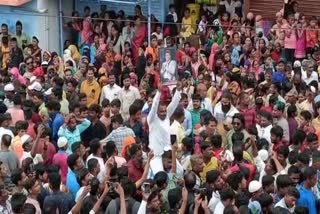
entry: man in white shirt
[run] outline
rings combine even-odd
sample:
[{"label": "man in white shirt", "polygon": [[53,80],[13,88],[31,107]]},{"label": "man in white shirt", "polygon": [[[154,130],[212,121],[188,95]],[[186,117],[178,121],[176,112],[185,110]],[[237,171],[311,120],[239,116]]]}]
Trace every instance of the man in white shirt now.
[{"label": "man in white shirt", "polygon": [[213,116],[217,119],[218,123],[219,123],[223,122],[228,119],[232,119],[235,114],[240,112],[231,104],[231,94],[228,92],[224,92],[222,95],[221,101],[217,103],[215,107],[214,108],[214,112]]},{"label": "man in white shirt", "polygon": [[281,207],[287,210],[291,213],[294,213],[295,207],[296,202],[299,197],[300,197],[300,193],[299,192],[296,188],[297,187],[290,187],[289,186],[288,191],[286,195],[277,203],[276,202],[275,208],[277,207]]},{"label": "man in white shirt", "polygon": [[271,143],[271,134],[270,132],[273,126],[272,125],[272,117],[271,113],[268,112],[264,110],[262,110],[258,113],[260,117],[260,121],[259,124],[256,124],[257,132],[258,130],[258,135],[260,139],[262,138],[266,139],[269,143],[270,145]]},{"label": "man in white shirt", "polygon": [[139,91],[136,87],[131,86],[130,80],[130,76],[128,74],[124,74],[126,75],[123,75],[123,83],[124,87],[119,91],[119,99],[121,102],[121,107],[120,111],[122,116],[124,120],[125,121],[129,119],[129,108],[132,103],[137,99],[141,99],[139,98],[141,97]]},{"label": "man in white shirt", "polygon": [[116,84],[115,83],[115,77],[114,73],[110,73],[109,72],[108,77],[109,84],[104,86],[101,91],[100,104],[101,104],[104,99],[108,99],[109,101],[110,102],[115,99],[118,98],[121,87]]},{"label": "man in white shirt", "polygon": [[87,165],[89,160],[95,158],[93,159],[97,159],[100,167],[100,170],[97,176],[97,177],[101,184],[103,182],[105,177],[106,167],[103,159],[101,156],[102,150],[103,152],[102,145],[99,141],[98,139],[92,139],[94,140],[90,141],[90,153],[92,153],[88,156],[86,164]]},{"label": "man in white shirt", "polygon": [[215,207],[214,212],[212,213],[219,214],[223,214],[224,212],[225,207],[229,207],[227,206],[232,205],[235,197],[235,195],[234,191],[230,188],[225,188],[221,190],[220,195],[220,200]]},{"label": "man in white shirt", "polygon": [[6,128],[7,127],[9,126],[9,123],[6,115],[4,114],[0,114],[0,147],[1,145],[1,140],[3,135],[6,134],[12,137],[13,140],[14,136],[11,130]]},{"label": "man in white shirt", "polygon": [[317,72],[314,71],[314,66],[312,61],[310,60],[308,60],[305,64],[305,69],[306,70],[302,71],[302,80],[308,85],[314,80],[318,82],[318,76]]},{"label": "man in white shirt", "polygon": [[181,84],[182,83],[178,82],[176,87],[176,91],[171,102],[167,107],[164,103],[160,103],[160,91],[158,90],[153,100],[152,106],[147,118],[148,123],[150,132],[149,133],[149,148],[153,151],[155,156],[162,156],[163,152],[171,149],[170,138],[170,118],[179,104],[181,94]]}]

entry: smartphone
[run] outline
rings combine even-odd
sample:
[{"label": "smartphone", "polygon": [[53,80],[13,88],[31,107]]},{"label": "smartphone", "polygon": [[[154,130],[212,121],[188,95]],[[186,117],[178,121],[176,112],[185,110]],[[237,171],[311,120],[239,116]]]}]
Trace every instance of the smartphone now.
[{"label": "smartphone", "polygon": [[151,187],[150,183],[143,183],[143,184],[141,188],[144,193],[151,193]]},{"label": "smartphone", "polygon": [[170,135],[171,145],[173,145],[176,141],[176,137],[177,139],[176,135]]},{"label": "smartphone", "polygon": [[200,188],[199,191],[200,193],[200,197],[204,200],[207,194],[207,189],[205,188]]},{"label": "smartphone", "polygon": [[110,192],[114,192],[117,186],[117,183],[113,182],[108,182],[108,187],[110,188]]}]

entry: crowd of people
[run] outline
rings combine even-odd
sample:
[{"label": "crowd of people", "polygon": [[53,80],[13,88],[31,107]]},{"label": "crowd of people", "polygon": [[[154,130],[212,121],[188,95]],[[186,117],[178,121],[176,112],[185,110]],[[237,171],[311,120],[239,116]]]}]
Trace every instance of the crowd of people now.
[{"label": "crowd of people", "polygon": [[[63,56],[49,50],[40,50],[38,37],[31,37],[24,32],[20,21],[16,21],[16,33],[11,34],[6,24],[1,24],[0,45],[0,214],[53,214],[84,213],[129,214],[162,213],[265,214],[278,213],[315,214],[320,212],[320,95],[319,90],[320,58],[319,44],[320,40],[319,21],[316,17],[307,17],[299,10],[297,1],[285,1],[282,9],[277,12],[274,26],[267,30],[263,28],[263,16],[251,12],[242,16],[242,3],[237,0],[226,0],[219,3],[217,13],[213,13],[204,3],[201,7],[199,20],[195,19],[194,12],[186,7],[181,17],[171,4],[164,25],[151,15],[151,44],[147,42],[147,20],[138,4],[135,8],[135,16],[128,16],[122,11],[108,11],[106,5],[101,5],[100,12],[91,12],[90,7],[85,7],[82,15],[76,11],[72,13],[72,20],[65,23],[65,27],[72,30],[72,38],[65,41],[65,48]],[[160,47],[176,48],[177,80],[173,85],[161,84],[159,53]]]}]

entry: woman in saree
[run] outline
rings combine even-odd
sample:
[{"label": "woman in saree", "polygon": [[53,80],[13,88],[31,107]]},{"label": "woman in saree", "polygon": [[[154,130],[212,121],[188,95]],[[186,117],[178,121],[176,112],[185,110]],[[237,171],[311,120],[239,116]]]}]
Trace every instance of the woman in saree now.
[{"label": "woman in saree", "polygon": [[81,40],[79,32],[80,33],[82,29],[82,21],[81,19],[78,11],[73,11],[72,14],[72,19],[71,23],[72,27],[72,31],[71,32],[73,40],[79,45]]},{"label": "woman in saree", "polygon": [[88,44],[86,45],[90,45],[92,42],[91,43],[92,38],[91,38],[93,33],[92,32],[90,23],[90,19],[89,18],[85,18],[82,23],[84,25],[82,25],[83,27],[81,31],[81,45]]},{"label": "woman in saree", "polygon": [[108,44],[111,41],[113,44],[113,51],[117,54],[122,54],[120,53],[124,52],[124,43],[122,35],[118,32],[120,32],[118,27],[117,25],[113,25],[111,29],[111,35],[108,39]]},{"label": "woman in saree", "polygon": [[136,61],[138,57],[138,50],[139,48],[143,43],[145,39],[147,33],[147,29],[145,24],[143,23],[141,23],[141,18],[137,17],[135,21],[135,26],[136,28],[135,32],[136,32],[132,40],[132,49],[134,62],[136,62]]}]

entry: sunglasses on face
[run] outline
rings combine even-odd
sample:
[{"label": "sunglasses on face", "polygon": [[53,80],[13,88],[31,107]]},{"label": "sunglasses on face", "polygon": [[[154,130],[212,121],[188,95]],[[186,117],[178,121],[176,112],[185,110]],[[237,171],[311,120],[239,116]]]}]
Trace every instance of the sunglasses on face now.
[{"label": "sunglasses on face", "polygon": [[26,65],[34,64],[33,63],[33,62],[27,62]]}]

